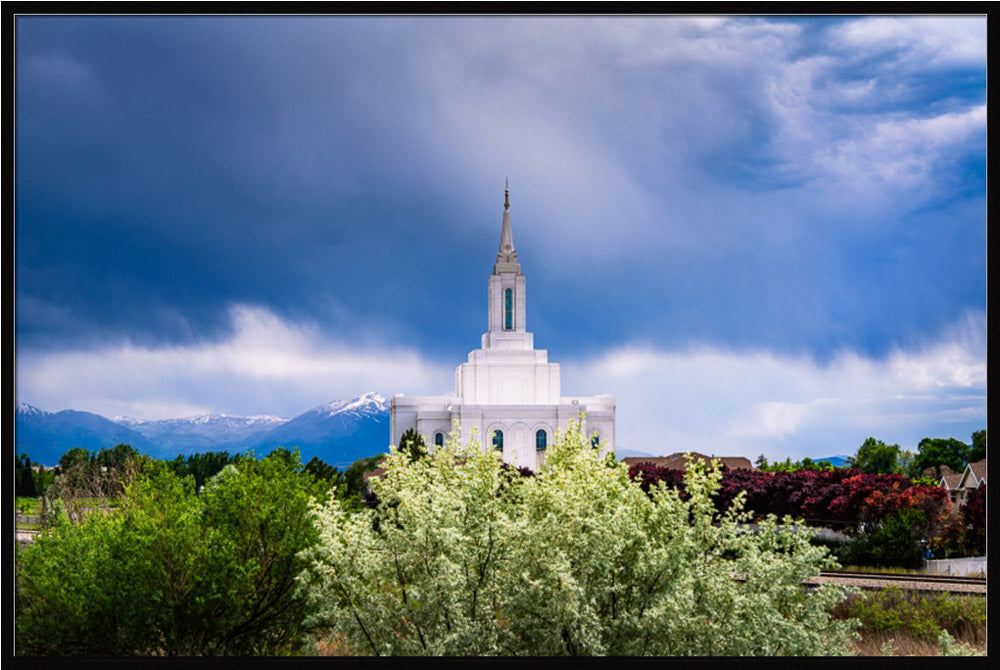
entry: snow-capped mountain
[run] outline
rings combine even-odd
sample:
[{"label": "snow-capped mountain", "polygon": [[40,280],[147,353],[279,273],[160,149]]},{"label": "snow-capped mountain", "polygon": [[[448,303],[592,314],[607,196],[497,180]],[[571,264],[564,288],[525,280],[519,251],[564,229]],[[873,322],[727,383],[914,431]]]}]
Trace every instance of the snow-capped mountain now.
[{"label": "snow-capped mountain", "polygon": [[370,391],[354,399],[334,401],[315,407],[292,419],[263,415],[243,417],[218,414],[210,414],[184,418],[150,421],[119,417],[110,420],[95,414],[66,410],[56,413],[46,412],[21,401],[17,405],[16,448],[18,453],[25,452],[35,462],[53,466],[62,454],[74,446],[95,450],[124,442],[155,458],[169,459],[176,456],[208,451],[240,453],[252,448],[258,455],[267,454],[276,447],[298,448],[304,464],[315,455],[331,465],[343,467],[360,458],[388,451],[389,402],[382,396]]},{"label": "snow-capped mountain", "polygon": [[160,420],[141,420],[124,417],[113,417],[112,421],[127,426],[146,437],[156,441],[162,449],[174,449],[183,454],[214,450],[216,446],[231,442],[240,441],[284,423],[289,419],[268,415],[261,415],[244,417],[221,414],[208,414],[184,418]]},{"label": "snow-capped mountain", "polygon": [[389,402],[382,396],[374,392],[369,392],[351,400],[334,401],[312,409],[302,415],[313,413],[321,414],[326,412],[329,417],[335,414],[351,413],[360,416],[368,416],[379,415],[389,411]]},{"label": "snow-capped mountain", "polygon": [[46,412],[24,402],[18,401],[17,404],[17,412],[18,416],[40,416],[47,413]]},{"label": "snow-capped mountain", "polygon": [[384,397],[376,393],[370,392],[352,400],[331,402],[311,409],[296,417],[263,433],[255,435],[241,442],[243,449],[252,448],[257,452],[268,451],[277,446],[298,447],[304,462],[315,455],[332,465],[345,466],[360,458],[388,451],[389,439],[389,403]]}]

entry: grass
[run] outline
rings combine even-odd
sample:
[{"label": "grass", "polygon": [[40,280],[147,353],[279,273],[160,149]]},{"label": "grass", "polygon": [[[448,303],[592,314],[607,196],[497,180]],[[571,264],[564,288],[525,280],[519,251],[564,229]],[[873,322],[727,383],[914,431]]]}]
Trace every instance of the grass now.
[{"label": "grass", "polygon": [[[121,502],[119,498],[107,498],[92,497],[88,498],[79,498],[74,501],[74,506],[78,509],[90,510],[109,509],[114,509],[120,506]],[[17,497],[15,501],[15,507],[18,515],[40,517],[42,513],[42,498]],[[42,530],[44,526],[40,523],[31,523],[16,521],[15,530]]]},{"label": "grass", "polygon": [[41,511],[41,498],[34,498],[16,497],[16,508],[18,513],[28,515],[38,515]]},{"label": "grass", "polygon": [[[942,655],[942,647],[936,642],[931,642],[906,635],[889,635],[881,633],[866,635],[859,641],[854,644],[852,651],[856,656],[937,656]],[[969,644],[974,655],[986,655],[986,644],[984,640],[980,643]]]},{"label": "grass", "polygon": [[862,639],[855,644],[855,653],[862,655],[937,655],[943,652],[940,641],[942,631],[946,632],[955,642],[969,646],[973,652],[985,654],[986,648],[986,599],[982,597],[943,593],[933,594],[902,590],[897,587],[890,587],[880,591],[864,592],[849,597],[833,610],[834,618],[858,618],[861,622],[860,632]]}]

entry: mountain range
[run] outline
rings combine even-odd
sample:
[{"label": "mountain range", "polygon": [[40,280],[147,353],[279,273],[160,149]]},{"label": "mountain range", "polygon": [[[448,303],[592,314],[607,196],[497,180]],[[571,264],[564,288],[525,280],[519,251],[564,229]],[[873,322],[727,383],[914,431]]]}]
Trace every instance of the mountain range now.
[{"label": "mountain range", "polygon": [[[258,455],[266,454],[278,446],[298,447],[303,464],[315,456],[332,465],[342,468],[359,459],[387,451],[389,442],[389,402],[377,393],[369,392],[350,400],[333,401],[311,409],[290,419],[268,415],[240,416],[209,414],[177,419],[143,420],[120,416],[109,418],[89,412],[74,410],[49,412],[18,401],[16,419],[16,453],[27,453],[31,461],[49,467],[55,465],[66,451],[78,446],[91,451],[124,443],[154,458],[169,460],[177,456],[209,451],[239,453],[252,449]],[[644,452],[619,447],[615,452],[618,460],[629,456],[653,456]]]},{"label": "mountain range", "polygon": [[357,459],[388,451],[389,440],[389,402],[379,394],[370,392],[350,400],[335,401],[316,407],[290,419],[266,415],[244,417],[215,414],[164,420],[143,420],[124,417],[107,418],[94,413],[71,410],[48,412],[22,402],[17,404],[16,427],[16,453],[27,453],[31,461],[48,466],[55,465],[61,456],[72,447],[81,447],[91,451],[124,443],[157,459],[172,459],[176,456],[208,451],[238,453],[251,449],[260,456],[279,446],[298,447],[303,463],[315,456],[334,466],[345,467]]}]

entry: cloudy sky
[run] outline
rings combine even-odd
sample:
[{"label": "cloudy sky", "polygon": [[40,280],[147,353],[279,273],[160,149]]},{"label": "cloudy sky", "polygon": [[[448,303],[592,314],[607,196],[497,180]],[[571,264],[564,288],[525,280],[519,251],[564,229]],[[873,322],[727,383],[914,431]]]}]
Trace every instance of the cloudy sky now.
[{"label": "cloudy sky", "polygon": [[453,391],[455,371],[487,327],[486,288],[499,241],[504,182],[509,177],[514,240],[527,281],[527,328],[563,371],[563,395],[616,394],[618,445],[651,453],[686,451],[774,458],[852,454],[868,435],[912,449],[923,436],[962,438],[986,426],[986,17],[459,17],[39,17],[16,19],[16,299],[17,399],[47,410],[75,409],[141,418],[167,418],[206,413],[295,415],[319,404],[364,393],[431,395]]}]

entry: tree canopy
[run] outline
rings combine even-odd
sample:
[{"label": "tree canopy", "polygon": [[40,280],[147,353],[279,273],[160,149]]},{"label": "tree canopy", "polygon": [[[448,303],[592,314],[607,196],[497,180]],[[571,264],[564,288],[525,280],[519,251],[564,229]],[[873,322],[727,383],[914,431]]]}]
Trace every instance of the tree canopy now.
[{"label": "tree canopy", "polygon": [[284,654],[300,645],[309,604],[294,591],[295,578],[305,563],[298,553],[319,537],[307,513],[310,498],[325,496],[327,484],[301,472],[297,451],[292,458],[247,458],[227,465],[196,494],[194,476],[179,477],[168,467],[160,467],[128,484],[118,510],[89,514],[74,524],[62,513],[55,527],[19,552],[16,564],[16,644],[19,655],[165,655]]},{"label": "tree canopy", "polygon": [[954,438],[927,438],[921,440],[918,446],[918,453],[916,459],[917,465],[921,471],[930,468],[934,468],[936,478],[941,476],[940,466],[946,466],[955,472],[961,472],[969,460],[970,450],[969,445]]},{"label": "tree canopy", "polygon": [[888,445],[869,436],[859,448],[856,455],[848,458],[848,464],[856,468],[863,473],[878,474],[899,472],[899,461],[901,449],[898,444]]},{"label": "tree canopy", "polygon": [[968,457],[968,462],[976,462],[986,458],[987,445],[986,428],[978,431],[973,432],[971,438],[971,445]]}]

